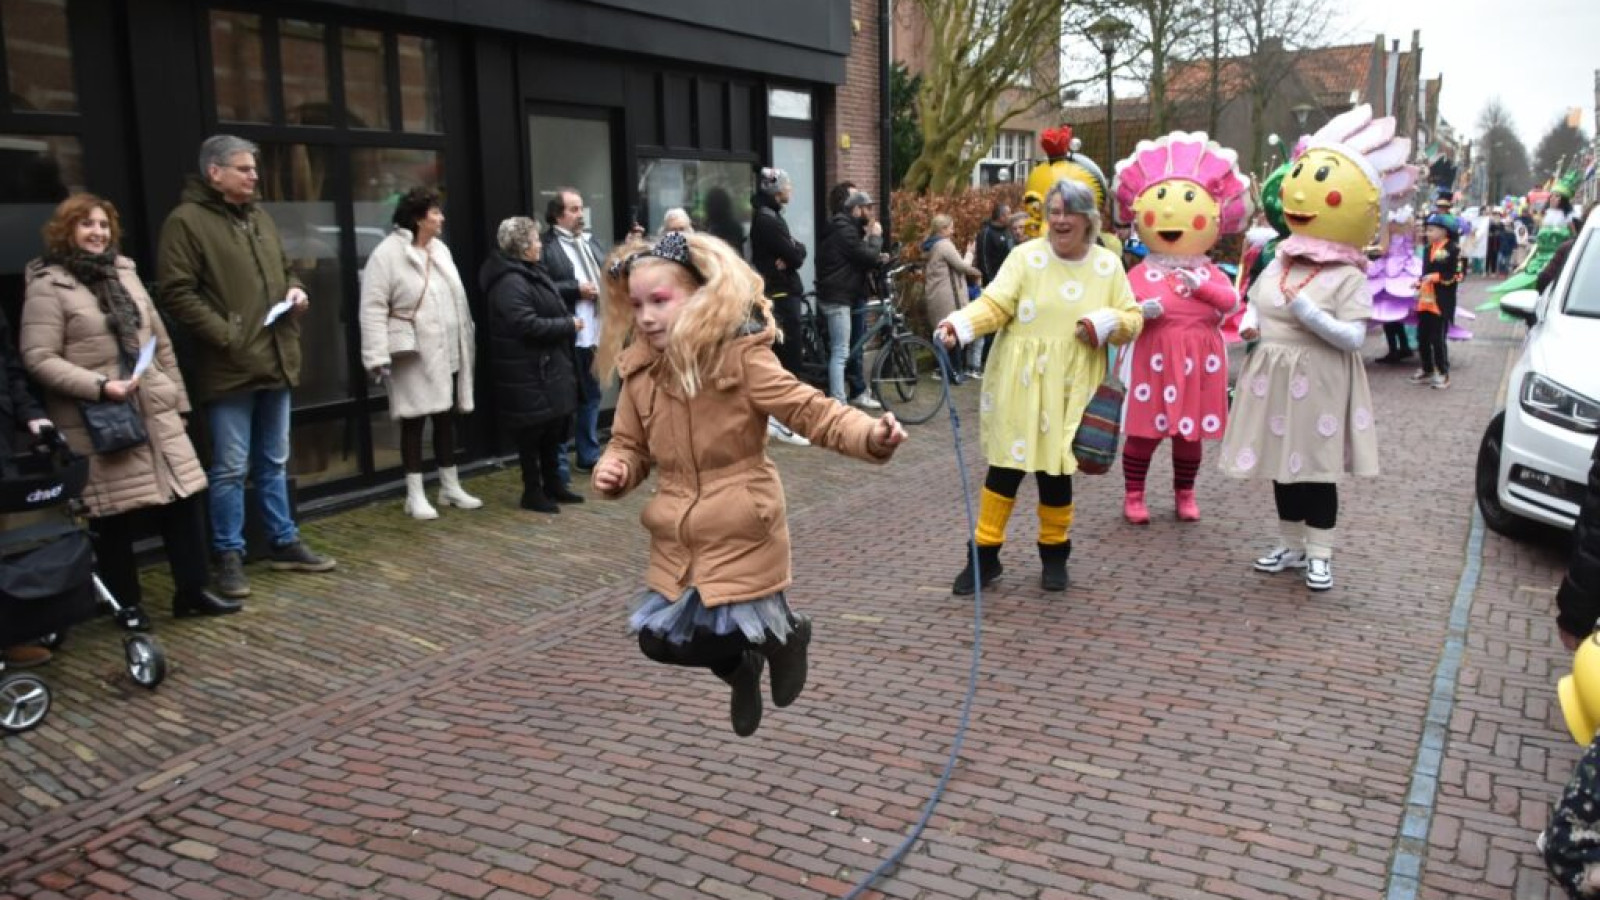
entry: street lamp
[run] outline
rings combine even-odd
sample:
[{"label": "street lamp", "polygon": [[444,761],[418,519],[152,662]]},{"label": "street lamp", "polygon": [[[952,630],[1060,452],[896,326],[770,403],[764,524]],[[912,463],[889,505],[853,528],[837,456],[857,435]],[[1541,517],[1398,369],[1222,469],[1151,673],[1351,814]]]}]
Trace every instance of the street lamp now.
[{"label": "street lamp", "polygon": [[1106,74],[1106,106],[1107,150],[1103,165],[1114,166],[1116,161],[1114,143],[1113,59],[1118,41],[1127,34],[1128,25],[1112,15],[1104,15],[1088,28],[1088,33],[1097,42],[1105,60]]},{"label": "street lamp", "polygon": [[1306,103],[1302,103],[1291,107],[1290,111],[1294,116],[1301,133],[1303,135],[1310,115],[1316,108]]}]

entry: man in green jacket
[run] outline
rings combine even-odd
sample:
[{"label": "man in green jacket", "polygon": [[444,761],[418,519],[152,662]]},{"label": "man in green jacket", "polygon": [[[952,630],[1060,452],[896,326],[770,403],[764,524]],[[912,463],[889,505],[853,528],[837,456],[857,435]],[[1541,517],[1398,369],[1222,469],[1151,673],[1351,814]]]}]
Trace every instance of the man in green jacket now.
[{"label": "man in green jacket", "polygon": [[[301,360],[299,319],[309,307],[307,293],[292,271],[273,219],[254,202],[258,176],[256,144],[230,135],[216,135],[202,142],[199,159],[200,177],[191,177],[178,207],[168,217],[160,234],[158,264],[159,295],[162,308],[195,336],[198,350],[189,389],[204,405],[212,440],[212,465],[208,472],[216,591],[231,599],[249,596],[250,586],[243,569],[245,476],[255,485],[261,514],[270,538],[270,565],[277,569],[319,572],[335,568],[335,561],[314,553],[302,543],[291,514],[285,470],[289,452],[291,389],[298,384]],[[201,610],[211,614],[237,610],[229,609]]]}]

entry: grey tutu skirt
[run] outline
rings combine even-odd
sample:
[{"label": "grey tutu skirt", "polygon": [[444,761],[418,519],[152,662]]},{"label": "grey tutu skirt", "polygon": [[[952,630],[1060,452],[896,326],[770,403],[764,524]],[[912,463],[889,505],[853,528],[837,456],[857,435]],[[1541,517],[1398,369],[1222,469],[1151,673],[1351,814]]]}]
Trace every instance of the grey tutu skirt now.
[{"label": "grey tutu skirt", "polygon": [[674,644],[686,644],[697,634],[728,635],[739,631],[752,643],[764,643],[769,633],[780,643],[786,643],[791,630],[791,611],[782,591],[754,600],[709,608],[703,605],[697,588],[690,587],[675,603],[656,591],[647,589],[634,602],[628,625],[629,633],[651,632]]}]

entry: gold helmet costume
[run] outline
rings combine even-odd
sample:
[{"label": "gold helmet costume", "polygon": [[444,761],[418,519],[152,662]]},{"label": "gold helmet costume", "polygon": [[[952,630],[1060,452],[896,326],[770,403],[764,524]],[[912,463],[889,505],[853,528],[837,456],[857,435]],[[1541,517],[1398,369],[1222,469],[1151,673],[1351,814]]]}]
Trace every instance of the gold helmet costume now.
[{"label": "gold helmet costume", "polygon": [[[1044,130],[1040,137],[1040,144],[1048,160],[1033,168],[1026,182],[1022,206],[1028,217],[1023,230],[1029,239],[1040,237],[1045,233],[1045,214],[1043,199],[1059,180],[1075,181],[1089,187],[1094,194],[1097,206],[1108,211],[1109,184],[1099,166],[1086,155],[1077,152],[1082,142],[1073,137],[1071,126],[1063,126]],[[1109,228],[1112,218],[1108,215],[1105,220],[1107,227],[1100,229],[1100,243],[1121,257],[1121,243]]]}]

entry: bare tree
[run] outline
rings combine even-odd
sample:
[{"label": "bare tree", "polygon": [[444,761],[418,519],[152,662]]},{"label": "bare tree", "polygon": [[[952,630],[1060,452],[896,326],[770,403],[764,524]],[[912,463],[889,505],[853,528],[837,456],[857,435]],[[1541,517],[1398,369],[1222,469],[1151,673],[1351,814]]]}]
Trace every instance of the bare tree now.
[{"label": "bare tree", "polygon": [[1496,202],[1503,196],[1522,194],[1532,186],[1533,181],[1527,149],[1518,136],[1510,114],[1497,96],[1487,101],[1478,118],[1480,137],[1477,145],[1484,155],[1489,202]]},{"label": "bare tree", "polygon": [[926,25],[926,52],[916,105],[923,138],[922,152],[909,166],[901,187],[920,193],[947,193],[966,183],[972,168],[994,144],[1004,124],[1039,107],[1059,108],[1067,91],[1092,81],[1094,76],[1072,77],[1057,70],[1063,31],[1091,20],[1106,0],[1069,4],[1064,0],[900,0],[897,5],[915,10]]},{"label": "bare tree", "polygon": [[1580,158],[1589,147],[1589,138],[1581,129],[1573,126],[1563,119],[1552,126],[1540,140],[1534,152],[1534,174],[1538,177],[1560,177],[1564,170],[1578,167]]},{"label": "bare tree", "polygon": [[1130,69],[1146,83],[1150,115],[1150,129],[1156,134],[1166,133],[1173,115],[1174,97],[1170,96],[1168,81],[1173,62],[1201,56],[1214,30],[1210,13],[1214,0],[1131,0],[1121,7],[1129,18],[1136,49],[1130,60]]},{"label": "bare tree", "polygon": [[[1251,170],[1256,169],[1266,148],[1267,119],[1271,102],[1294,71],[1299,51],[1308,47],[1325,45],[1339,37],[1330,0],[1222,0],[1224,12],[1234,23],[1242,57],[1237,73],[1239,84],[1250,104],[1251,118],[1251,142],[1248,155]],[[1230,70],[1222,76],[1232,79]]]}]

